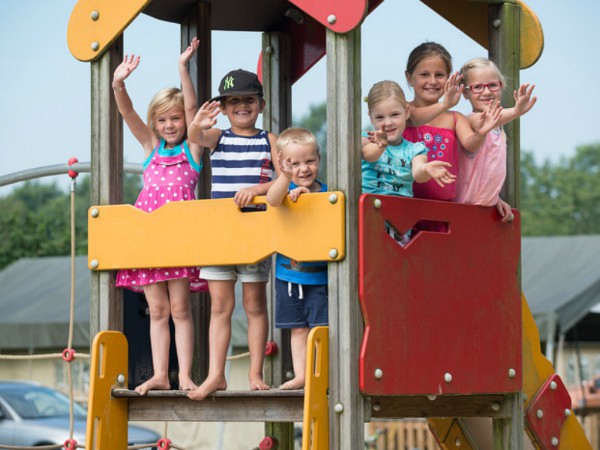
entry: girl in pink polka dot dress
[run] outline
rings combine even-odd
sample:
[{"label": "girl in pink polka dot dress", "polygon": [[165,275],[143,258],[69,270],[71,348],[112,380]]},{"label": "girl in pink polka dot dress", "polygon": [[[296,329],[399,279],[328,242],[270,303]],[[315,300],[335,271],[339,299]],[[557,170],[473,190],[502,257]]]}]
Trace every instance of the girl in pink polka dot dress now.
[{"label": "girl in pink polka dot dress", "polygon": [[[192,100],[194,104],[186,104],[181,90],[174,88],[163,89],[154,96],[149,106],[147,125],[135,111],[123,81],[136,69],[140,61],[139,56],[126,56],[114,73],[112,84],[117,105],[125,122],[145,151],[144,171],[143,176],[144,186],[135,204],[137,208],[150,213],[170,202],[196,199],[194,193],[201,168],[202,148],[187,141],[187,123],[193,119],[197,108],[196,97],[191,79],[187,70],[187,64],[198,48],[198,41],[195,37],[179,59],[179,70],[186,101]],[[150,390],[170,389],[168,369],[170,341],[169,318],[173,318],[179,367],[179,388],[185,390],[197,388],[191,377],[194,333],[191,311],[190,291],[207,291],[207,283],[199,277],[199,267],[135,269],[122,270],[117,273],[116,285],[144,293],[148,303],[150,316],[150,333],[154,376],[135,388],[139,394],[144,395]]]}]

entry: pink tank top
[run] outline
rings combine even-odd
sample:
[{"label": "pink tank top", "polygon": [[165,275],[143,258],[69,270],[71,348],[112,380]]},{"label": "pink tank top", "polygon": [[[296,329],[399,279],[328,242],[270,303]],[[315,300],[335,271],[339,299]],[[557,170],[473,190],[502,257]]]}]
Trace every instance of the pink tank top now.
[{"label": "pink tank top", "polygon": [[499,194],[503,186],[506,176],[506,135],[502,128],[496,128],[488,133],[483,144],[474,154],[461,150],[460,155],[460,176],[457,180],[457,202],[469,204],[488,206],[495,206],[499,200]]},{"label": "pink tank top", "polygon": [[[407,127],[402,136],[409,141],[414,142],[423,142],[428,150],[428,161],[438,160],[448,162],[453,166],[447,169],[455,175],[458,175],[459,159],[459,144],[454,129],[441,128],[425,125],[417,127]],[[413,192],[415,198],[433,199],[451,201],[455,200],[456,194],[456,183],[451,184],[440,187],[433,179],[425,183],[413,183]],[[456,126],[456,117],[453,112],[454,123]]]}]

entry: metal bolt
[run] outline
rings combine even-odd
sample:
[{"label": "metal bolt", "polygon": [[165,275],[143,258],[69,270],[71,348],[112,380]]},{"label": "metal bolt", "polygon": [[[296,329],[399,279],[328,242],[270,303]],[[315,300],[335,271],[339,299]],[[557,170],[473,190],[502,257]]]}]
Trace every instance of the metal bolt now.
[{"label": "metal bolt", "polygon": [[455,445],[456,447],[460,447],[461,446],[461,442],[460,438],[456,438],[455,441]]},{"label": "metal bolt", "polygon": [[96,10],[95,10],[91,12],[90,16],[93,21],[97,21],[99,18],[99,12]]},{"label": "metal bolt", "polygon": [[568,409],[565,409],[564,413],[565,417],[569,417],[571,414],[571,410],[567,408]]},{"label": "metal bolt", "polygon": [[498,402],[494,402],[491,407],[492,407],[492,410],[497,412],[498,411],[500,410],[500,404]]},{"label": "metal bolt", "polygon": [[97,218],[99,215],[99,210],[96,208],[92,208],[94,209],[91,209],[90,213],[93,218]]},{"label": "metal bolt", "polygon": [[508,372],[509,379],[510,378],[514,378],[516,376],[516,372],[515,369],[511,368],[510,368]]},{"label": "metal bolt", "polygon": [[269,45],[265,49],[265,53],[270,55],[274,53],[274,51],[273,47]]},{"label": "metal bolt", "polygon": [[338,253],[337,249],[334,248],[329,250],[329,256],[332,260],[333,259],[337,258],[338,254]]},{"label": "metal bolt", "polygon": [[123,385],[125,382],[125,376],[123,374],[119,374],[117,377],[117,380],[118,384]]},{"label": "metal bolt", "polygon": [[495,19],[492,24],[495,29],[496,27],[496,29],[500,28],[501,24],[502,23],[500,19]]},{"label": "metal bolt", "polygon": [[331,194],[328,198],[329,202],[332,204],[333,204],[337,203],[338,199],[337,195],[335,194]]},{"label": "metal bolt", "polygon": [[553,380],[550,384],[550,389],[552,390],[556,390],[557,388],[557,383],[554,381]]},{"label": "metal bolt", "polygon": [[94,51],[98,51],[98,50],[100,46],[98,41],[93,41],[91,45],[91,49]]},{"label": "metal bolt", "polygon": [[551,442],[552,445],[554,446],[558,446],[559,441],[558,438],[554,437],[552,437]]},{"label": "metal bolt", "polygon": [[430,401],[433,401],[437,399],[437,396],[432,394],[431,394],[427,396]]},{"label": "metal bolt", "polygon": [[334,411],[338,414],[341,414],[343,411],[343,405],[341,403],[337,403],[334,407]]},{"label": "metal bolt", "polygon": [[373,410],[376,411],[380,411],[381,409],[381,404],[379,402],[375,402],[372,407]]},{"label": "metal bolt", "polygon": [[445,373],[444,378],[444,380],[448,383],[450,383],[451,382],[453,378],[451,374],[450,373]]},{"label": "metal bolt", "polygon": [[330,14],[327,18],[328,23],[332,25],[336,23],[337,19],[337,18],[334,14]]},{"label": "metal bolt", "polygon": [[543,417],[543,411],[542,409],[538,409],[536,412],[536,415],[538,419],[542,419]]},{"label": "metal bolt", "polygon": [[90,261],[90,265],[92,269],[97,269],[99,265],[99,264],[98,260],[94,259]]},{"label": "metal bolt", "polygon": [[382,201],[379,199],[375,199],[373,203],[375,209],[380,209],[382,205]]},{"label": "metal bolt", "polygon": [[381,379],[383,376],[383,371],[381,369],[377,368],[374,372],[374,375],[376,379]]}]

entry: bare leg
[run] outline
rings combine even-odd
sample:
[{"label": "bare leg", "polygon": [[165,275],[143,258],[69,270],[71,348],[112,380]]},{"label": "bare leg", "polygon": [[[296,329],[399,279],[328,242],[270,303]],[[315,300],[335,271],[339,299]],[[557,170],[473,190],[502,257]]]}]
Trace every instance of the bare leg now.
[{"label": "bare leg", "polygon": [[228,349],[231,337],[231,318],[235,305],[235,281],[220,281],[208,280],[211,297],[211,314],[209,332],[209,372],[205,381],[199,387],[189,392],[188,397],[195,400],[202,400],[212,393],[217,390],[223,390],[227,388],[227,382],[225,376],[225,366]]},{"label": "bare leg", "polygon": [[153,365],[153,376],[148,380],[135,388],[140,395],[144,395],[151,389],[165,390],[170,389],[170,385],[168,377],[168,367],[170,340],[169,320],[170,312],[169,301],[166,282],[162,282],[151,285],[145,286],[144,291],[148,303],[150,315],[150,333],[151,349]]},{"label": "bare leg", "polygon": [[186,390],[191,390],[197,387],[191,377],[194,341],[194,330],[191,309],[191,303],[188,279],[168,280],[168,286],[170,305],[170,312],[174,322],[175,328],[175,339],[177,350],[179,370],[179,389]]},{"label": "bare leg", "polygon": [[309,332],[309,328],[293,328],[291,331],[291,343],[292,359],[295,376],[294,378],[284,383],[280,387],[280,389],[300,389],[304,387],[305,383],[306,361],[307,339]]},{"label": "bare leg", "polygon": [[249,381],[251,390],[266,390],[271,388],[263,381],[263,369],[265,348],[268,332],[268,318],[266,302],[266,282],[247,282],[243,284],[243,302],[248,320],[248,342],[250,357]]}]

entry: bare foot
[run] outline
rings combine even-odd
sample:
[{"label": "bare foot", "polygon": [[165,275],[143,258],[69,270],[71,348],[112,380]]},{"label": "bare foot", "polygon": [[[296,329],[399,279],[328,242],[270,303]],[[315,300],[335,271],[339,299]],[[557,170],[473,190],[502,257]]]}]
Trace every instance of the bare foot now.
[{"label": "bare foot", "polygon": [[160,379],[156,377],[152,377],[152,378],[143,383],[135,388],[135,391],[139,394],[143,396],[150,390],[168,390],[171,388],[168,380]]},{"label": "bare foot", "polygon": [[181,377],[180,375],[179,380],[179,390],[190,391],[196,389],[198,386],[188,377]]},{"label": "bare foot", "polygon": [[250,390],[269,390],[270,386],[265,383],[262,378],[263,377],[255,377],[257,378],[250,377]]},{"label": "bare foot", "polygon": [[279,389],[284,390],[303,389],[305,385],[305,383],[304,379],[299,379],[301,378],[296,377],[282,384],[279,388]]},{"label": "bare foot", "polygon": [[225,378],[220,377],[216,379],[211,379],[207,378],[202,384],[189,392],[187,396],[193,400],[203,400],[209,395],[218,390],[225,390],[227,387],[227,383]]}]

